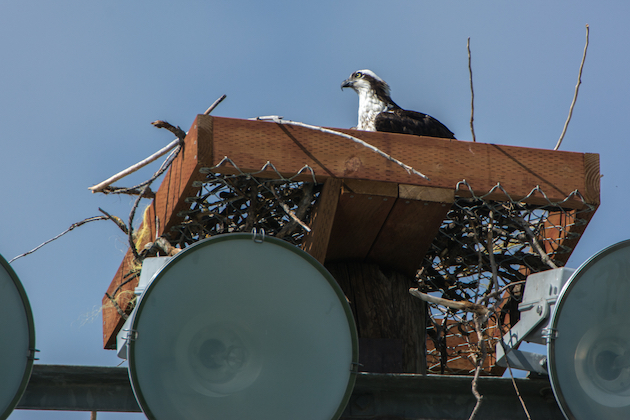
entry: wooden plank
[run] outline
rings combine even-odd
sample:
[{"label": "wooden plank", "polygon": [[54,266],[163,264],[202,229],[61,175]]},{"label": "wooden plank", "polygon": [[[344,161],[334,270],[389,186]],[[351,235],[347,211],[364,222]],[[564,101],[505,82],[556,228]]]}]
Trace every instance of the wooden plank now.
[{"label": "wooden plank", "polygon": [[372,246],[368,256],[368,261],[374,262],[382,266],[394,269],[410,277],[414,277],[422,262],[426,253],[438,232],[439,228],[451,207],[450,203],[445,203],[402,199],[398,198],[395,203]]},{"label": "wooden plank", "polygon": [[306,236],[302,245],[302,249],[318,260],[322,265],[325,261],[326,253],[328,247],[333,225],[335,213],[341,192],[342,180],[337,178],[328,178],[325,182],[317,202],[313,211],[312,221],[310,226],[311,230]]},{"label": "wooden plank", "polygon": [[[283,125],[271,122],[253,121],[199,115],[198,119],[214,119],[213,138],[205,140],[212,143],[214,159],[210,165],[217,165],[224,156],[229,156],[243,172],[259,171],[269,160],[283,176],[293,176],[305,165],[311,166],[320,182],[331,176],[340,178],[361,179],[440,188],[453,189],[459,181],[466,180],[476,195],[486,195],[498,182],[514,199],[544,205],[548,200],[540,194],[524,199],[538,185],[552,202],[562,201],[576,189],[591,203],[599,202],[599,165],[593,165],[597,155],[587,157],[589,164],[585,165],[585,155],[580,153],[507,146],[387,133],[342,129],[338,131],[356,136],[427,175],[430,181],[408,173],[401,167],[351,140],[302,127]],[[582,202],[576,198],[565,203],[566,208],[583,208]],[[488,199],[505,200],[504,194],[497,189]],[[226,163],[218,172],[233,173],[239,172]],[[278,176],[272,169],[258,176]],[[465,195],[468,189],[462,189],[461,193]]]},{"label": "wooden plank", "polygon": [[[184,149],[180,153],[171,166],[157,192],[155,198],[148,207],[145,219],[149,226],[141,226],[137,231],[141,231],[145,228],[147,233],[137,245],[140,251],[145,244],[164,234],[169,234],[171,226],[181,222],[183,218],[177,214],[191,205],[184,202],[187,197],[196,195],[197,188],[192,186],[194,180],[204,180],[204,175],[200,174],[199,169],[212,163],[212,151],[211,142],[198,140],[202,138],[206,139],[212,137],[212,119],[203,119],[197,118],[186,136]],[[138,282],[138,277],[125,283],[128,274],[134,267],[133,254],[128,250],[121,263],[107,291],[109,295],[115,298],[117,304],[123,312],[128,313],[132,310],[128,304],[133,296],[133,291]],[[104,348],[111,349],[116,347],[116,336],[124,322],[110,298],[106,295],[103,299],[103,334]],[[118,289],[115,297],[113,293]]]},{"label": "wooden plank", "polygon": [[600,167],[599,154],[589,153],[584,153],[584,166],[586,190],[585,191],[585,199],[587,203],[598,205],[600,204]]},{"label": "wooden plank", "polygon": [[[364,182],[359,184],[350,182],[350,187],[344,184],[335,215],[329,244],[326,255],[326,261],[361,260],[366,258],[383,225],[389,214],[397,196],[397,184],[385,183]],[[363,193],[357,193],[353,190],[361,191]]]},{"label": "wooden plank", "polygon": [[[410,295],[408,290],[416,284],[415,277],[406,277],[395,271],[383,271],[378,265],[352,261],[350,262],[328,263],[325,266],[337,281],[349,301],[356,323],[359,339],[383,339],[400,341],[397,354],[379,354],[383,358],[397,359],[402,361],[402,372],[426,374],[425,342],[426,310],[425,302]],[[360,356],[374,356],[374,353],[379,353],[379,346],[366,340],[362,340],[361,344],[369,346],[367,354],[363,352]],[[380,350],[387,350],[381,346]]]},{"label": "wooden plank", "polygon": [[399,198],[423,201],[445,203],[452,204],[455,199],[454,190],[452,189],[426,187],[401,184],[399,186]]}]

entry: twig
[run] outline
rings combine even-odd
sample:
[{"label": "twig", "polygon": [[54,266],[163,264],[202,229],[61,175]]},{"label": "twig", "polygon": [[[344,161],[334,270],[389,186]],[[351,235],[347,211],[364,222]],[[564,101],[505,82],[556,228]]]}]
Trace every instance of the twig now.
[{"label": "twig", "polygon": [[528,238],[528,241],[530,244],[536,251],[539,255],[542,261],[552,268],[559,268],[551,259],[548,255],[542,248],[538,241],[529,227],[527,222],[521,217],[515,216],[514,218],[520,223]]},{"label": "twig", "polygon": [[[123,188],[108,186],[99,191],[100,192],[106,194],[119,194],[136,195],[140,194],[141,190],[135,187],[127,188]],[[150,199],[155,198],[155,192],[149,189],[143,196]]]},{"label": "twig", "polygon": [[41,244],[35,248],[27,252],[17,256],[10,260],[9,263],[11,263],[16,260],[20,258],[30,254],[36,251],[51,242],[59,238],[77,227],[90,222],[101,220],[106,220],[109,218],[105,216],[94,216],[73,224],[67,229],[63,232],[48,240]]},{"label": "twig", "polygon": [[[288,120],[284,120],[276,116],[264,117],[264,118],[269,119],[279,124],[294,125],[303,127],[346,138],[358,143],[385,158],[404,168],[409,173],[415,174],[427,180],[431,180],[427,176],[421,173],[410,166],[405,164],[366,142],[353,136],[347,134],[317,126],[307,124]],[[263,116],[258,118],[263,119]]]},{"label": "twig", "polygon": [[481,305],[485,302],[492,298],[497,297],[502,293],[509,288],[518,285],[523,284],[527,281],[525,280],[521,280],[523,281],[514,281],[502,287],[498,290],[481,297],[476,303]]},{"label": "twig", "polygon": [[286,203],[282,202],[280,198],[276,192],[272,189],[270,190],[282,208],[286,213],[292,220],[294,222],[298,224],[305,230],[308,232],[311,232],[311,228],[303,222],[296,215],[289,207]]},{"label": "twig", "polygon": [[489,311],[487,307],[466,301],[454,301],[429,295],[421,292],[416,288],[410,288],[408,293],[424,301],[448,307],[457,310],[461,310],[477,314],[483,317],[488,317]]},{"label": "twig", "polygon": [[[517,396],[528,420],[531,420],[531,418],[525,403],[521,395],[513,374],[508,357],[505,357],[505,360],[510,377]],[[500,325],[498,325],[500,336],[499,342],[503,348],[504,354],[508,354],[509,350],[503,340],[503,331]]]},{"label": "twig", "polygon": [[483,400],[483,395],[480,394],[478,390],[478,381],[480,373],[483,367],[483,364],[487,355],[485,341],[485,337],[483,336],[482,327],[483,322],[477,314],[474,314],[474,321],[475,329],[478,339],[478,344],[481,354],[477,355],[475,375],[471,384],[471,390],[476,399],[476,404],[468,420],[472,420],[475,418]]},{"label": "twig", "polygon": [[151,124],[155,126],[157,128],[161,128],[166,129],[172,133],[182,142],[183,142],[186,136],[186,132],[185,132],[178,126],[176,127],[165,121],[161,120],[157,120],[151,123]]},{"label": "twig", "polygon": [[140,277],[141,270],[138,269],[134,270],[133,269],[127,273],[123,276],[124,281],[120,283],[113,292],[112,295],[115,297],[123,286],[127,284],[136,278]]},{"label": "twig", "polygon": [[493,211],[489,211],[489,219],[487,231],[487,248],[489,260],[491,265],[493,286],[496,292],[499,286],[498,283],[498,271],[494,253],[494,247],[492,229],[494,225]]},{"label": "twig", "polygon": [[222,101],[226,98],[226,94],[224,94],[214,102],[204,113],[204,115],[209,115]]},{"label": "twig", "polygon": [[109,219],[113,221],[125,234],[128,234],[128,230],[127,227],[121,219],[115,216],[111,216],[110,214],[99,207],[98,210],[102,213]]},{"label": "twig", "polygon": [[[87,188],[94,193],[99,192],[116,181],[130,174],[151,163],[167,153],[181,143],[181,139],[177,138],[170,143],[165,147],[161,149],[147,158],[118,173],[104,181],[94,186]],[[216,100],[204,113],[204,115],[208,115],[227,95],[224,95]]]},{"label": "twig", "polygon": [[470,125],[472,136],[472,141],[476,143],[476,138],[475,134],[473,120],[474,122],[474,99],[473,78],[471,62],[470,37],[468,37],[467,45],[468,57],[468,63],[470,83],[471,95],[471,108]]},{"label": "twig", "polygon": [[[275,237],[282,238],[294,229],[296,224],[300,224],[300,226],[304,227],[304,223],[300,220],[305,216],[306,212],[310,205],[313,199],[313,188],[314,184],[305,182],[302,191],[303,195],[302,199],[298,202],[298,208],[295,214],[296,220],[294,219],[285,225],[281,229]],[[310,228],[306,226],[309,230],[306,231],[310,233]]]},{"label": "twig", "polygon": [[94,193],[99,192],[104,188],[147,165],[151,163],[167,153],[176,147],[180,144],[180,139],[175,139],[165,147],[161,149],[147,158],[118,173],[104,181],[94,186],[87,188]]},{"label": "twig", "polygon": [[128,315],[122,310],[118,304],[115,299],[106,292],[105,294],[108,299],[110,300],[120,316],[125,320],[127,320],[128,319]]},{"label": "twig", "polygon": [[564,137],[571,119],[573,110],[577,99],[579,88],[581,81],[582,72],[585,61],[587,50],[589,43],[589,26],[587,23],[586,28],[586,41],[585,45],[582,59],[581,64],[579,69],[578,80],[576,85],[573,99],[570,108],[568,117],[565,123],[560,137],[554,149],[554,150],[558,150]]}]

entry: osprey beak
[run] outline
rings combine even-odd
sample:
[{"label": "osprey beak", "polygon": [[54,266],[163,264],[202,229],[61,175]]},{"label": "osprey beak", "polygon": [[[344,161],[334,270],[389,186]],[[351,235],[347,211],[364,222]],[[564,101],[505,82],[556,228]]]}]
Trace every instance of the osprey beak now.
[{"label": "osprey beak", "polygon": [[342,82],[341,87],[342,91],[345,88],[353,88],[354,81],[350,80],[351,79],[347,79]]}]

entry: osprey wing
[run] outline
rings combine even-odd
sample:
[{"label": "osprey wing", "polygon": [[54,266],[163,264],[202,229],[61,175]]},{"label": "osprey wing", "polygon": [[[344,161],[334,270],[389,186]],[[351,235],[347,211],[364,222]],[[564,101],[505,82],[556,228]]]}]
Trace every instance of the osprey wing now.
[{"label": "osprey wing", "polygon": [[414,111],[399,109],[393,109],[395,110],[382,112],[377,115],[375,119],[375,125],[376,131],[386,132],[399,133],[442,138],[455,139],[454,134],[444,125],[436,119],[426,114]]}]

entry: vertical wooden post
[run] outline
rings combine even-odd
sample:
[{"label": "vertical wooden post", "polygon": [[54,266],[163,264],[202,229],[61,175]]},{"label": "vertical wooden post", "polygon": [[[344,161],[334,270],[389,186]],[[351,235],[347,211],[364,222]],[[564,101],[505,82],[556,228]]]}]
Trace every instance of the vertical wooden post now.
[{"label": "vertical wooden post", "polygon": [[357,326],[360,344],[360,371],[386,373],[403,373],[426,374],[425,323],[425,303],[409,294],[408,290],[416,284],[412,279],[397,272],[384,270],[375,264],[356,262],[338,262],[324,264],[337,281],[349,300]]}]

